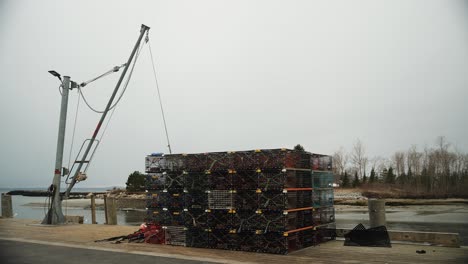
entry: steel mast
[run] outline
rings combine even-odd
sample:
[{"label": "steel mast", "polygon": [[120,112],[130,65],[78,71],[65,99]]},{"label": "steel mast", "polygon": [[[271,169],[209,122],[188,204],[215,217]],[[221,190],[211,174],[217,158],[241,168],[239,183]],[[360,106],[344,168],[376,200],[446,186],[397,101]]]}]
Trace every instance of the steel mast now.
[{"label": "steel mast", "polygon": [[59,122],[59,126],[57,144],[56,157],[54,175],[53,182],[49,189],[51,193],[51,200],[49,209],[47,214],[43,220],[41,224],[52,224],[50,225],[60,224],[65,222],[64,216],[62,212],[60,192],[60,186],[62,171],[62,167],[64,144],[66,124],[67,111],[68,105],[68,98],[70,86],[70,76],[63,76],[61,97],[61,106]]}]

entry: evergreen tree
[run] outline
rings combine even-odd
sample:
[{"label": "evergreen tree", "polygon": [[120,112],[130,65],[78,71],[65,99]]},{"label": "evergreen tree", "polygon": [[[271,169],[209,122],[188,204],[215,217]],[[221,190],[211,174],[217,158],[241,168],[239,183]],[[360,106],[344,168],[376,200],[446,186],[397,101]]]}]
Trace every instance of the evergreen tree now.
[{"label": "evergreen tree", "polygon": [[414,184],[413,179],[413,174],[410,166],[408,169],[407,179],[408,183]]},{"label": "evergreen tree", "polygon": [[376,179],[375,171],[373,167],[370,174],[369,182],[372,183],[374,183]]},{"label": "evergreen tree", "polygon": [[304,147],[302,145],[298,144],[294,147],[294,150],[299,151],[305,151]]},{"label": "evergreen tree", "polygon": [[386,178],[385,182],[389,184],[394,184],[395,182],[395,176],[393,172],[393,168],[391,167],[390,167],[387,172],[386,177]]},{"label": "evergreen tree", "polygon": [[406,174],[403,172],[398,178],[398,180],[399,184],[404,185],[407,183],[408,183]]},{"label": "evergreen tree", "polygon": [[352,187],[355,188],[359,186],[360,184],[360,183],[357,172],[355,172],[354,181],[353,179]]},{"label": "evergreen tree", "polygon": [[367,177],[365,172],[362,179],[362,184],[366,184],[367,182]]},{"label": "evergreen tree", "polygon": [[423,188],[427,191],[431,190],[430,189],[430,179],[428,171],[426,167],[424,167],[421,173],[421,182],[423,186]]},{"label": "evergreen tree", "polygon": [[349,187],[350,182],[349,179],[347,172],[345,171],[342,182],[342,187]]},{"label": "evergreen tree", "polygon": [[134,171],[133,173],[129,175],[126,184],[126,190],[131,192],[135,192],[144,191],[145,189],[145,183],[146,179],[144,174],[142,174],[138,171]]}]

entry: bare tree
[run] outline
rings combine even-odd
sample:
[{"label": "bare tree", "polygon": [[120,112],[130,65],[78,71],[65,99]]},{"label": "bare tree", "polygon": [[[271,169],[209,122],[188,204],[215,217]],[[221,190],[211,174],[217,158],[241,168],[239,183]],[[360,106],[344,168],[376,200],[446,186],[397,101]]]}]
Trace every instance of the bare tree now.
[{"label": "bare tree", "polygon": [[422,158],[423,154],[417,151],[417,149],[416,145],[413,145],[408,151],[406,156],[407,158],[407,163],[408,169],[411,169],[412,173],[414,173],[416,175],[420,175],[423,166],[422,162]]},{"label": "bare tree", "polygon": [[439,179],[439,184],[442,189],[448,192],[450,181],[450,163],[454,160],[454,156],[449,151],[450,143],[448,143],[444,136],[439,136],[436,141],[437,148],[434,152],[434,160],[436,167],[436,172]]},{"label": "bare tree", "polygon": [[335,174],[339,175],[343,175],[346,169],[346,168],[348,161],[348,156],[345,152],[344,148],[343,147],[339,147],[341,148],[333,154],[333,169]]},{"label": "bare tree", "polygon": [[377,177],[382,177],[389,174],[390,168],[393,168],[397,175],[401,177],[398,183],[406,191],[418,193],[425,195],[435,195],[441,197],[446,197],[454,195],[466,197],[468,186],[468,154],[458,150],[456,146],[452,145],[443,137],[438,137],[434,145],[430,146],[425,146],[422,150],[418,150],[417,146],[413,145],[405,152],[395,152],[391,159],[387,159],[379,156],[371,159],[366,158],[365,149],[361,141],[358,138],[348,156],[342,148],[335,152],[333,156],[336,173],[340,174],[346,171],[351,175],[357,174],[359,178],[363,177],[368,165],[373,168]]},{"label": "bare tree", "polygon": [[357,170],[359,178],[362,178],[363,174],[365,170],[365,166],[367,165],[367,158],[365,155],[365,148],[363,144],[360,139],[357,139],[357,140],[353,146],[351,154],[351,161],[355,169]]},{"label": "bare tree", "polygon": [[400,176],[405,173],[405,153],[403,152],[395,152],[393,156],[393,161],[397,176]]}]

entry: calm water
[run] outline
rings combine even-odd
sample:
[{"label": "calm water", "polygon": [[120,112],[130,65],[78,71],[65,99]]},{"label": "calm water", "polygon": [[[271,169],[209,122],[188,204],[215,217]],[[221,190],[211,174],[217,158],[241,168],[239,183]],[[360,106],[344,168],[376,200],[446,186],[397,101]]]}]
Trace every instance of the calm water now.
[{"label": "calm water", "polygon": [[[13,212],[15,218],[28,219],[42,220],[45,216],[47,212],[47,197],[31,197],[15,195],[16,196],[12,196]],[[137,226],[144,222],[146,213],[143,209],[138,211],[118,211],[117,213],[118,223],[124,225],[133,225]],[[63,211],[64,215],[77,215],[84,216],[84,224],[91,224],[91,210],[89,209],[74,208],[66,207],[67,203],[63,201]],[[78,192],[102,192],[107,190],[109,188],[75,188],[74,190]],[[105,215],[103,210],[96,210],[96,221],[100,224],[105,223]],[[44,205],[42,206],[24,206],[31,203],[39,203]],[[6,193],[12,189],[0,189],[0,193]]]},{"label": "calm water", "polygon": [[[456,207],[456,209],[442,210],[434,210],[434,206],[417,206],[414,211],[387,211],[386,217],[387,219],[387,230],[415,231],[440,232],[456,233],[460,233],[461,244],[468,247],[468,205],[461,205]],[[354,228],[357,224],[362,223],[364,226],[369,227],[368,212],[363,207],[363,210],[351,212],[347,211],[336,211],[336,221],[337,227],[350,229]],[[437,206],[441,208],[450,208],[454,206]]]}]

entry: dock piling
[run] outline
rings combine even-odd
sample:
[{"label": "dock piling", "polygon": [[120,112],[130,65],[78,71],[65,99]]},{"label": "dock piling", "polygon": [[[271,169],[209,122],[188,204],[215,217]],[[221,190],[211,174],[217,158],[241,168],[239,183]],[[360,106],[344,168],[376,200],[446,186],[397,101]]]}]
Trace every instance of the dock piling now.
[{"label": "dock piling", "polygon": [[5,218],[13,218],[12,202],[12,198],[10,195],[2,193],[1,196],[1,201],[2,217]]},{"label": "dock piling", "polygon": [[91,212],[92,220],[92,224],[97,224],[96,219],[96,208],[95,197],[94,193],[92,194],[91,195]]},{"label": "dock piling", "polygon": [[386,226],[385,202],[385,200],[381,199],[370,199],[368,200],[369,220],[370,226],[371,228],[379,226]]},{"label": "dock piling", "polygon": [[106,207],[106,213],[105,211],[107,221],[105,222],[109,225],[117,225],[117,216],[116,203],[116,199],[113,197],[106,197],[106,203],[105,201]]}]

